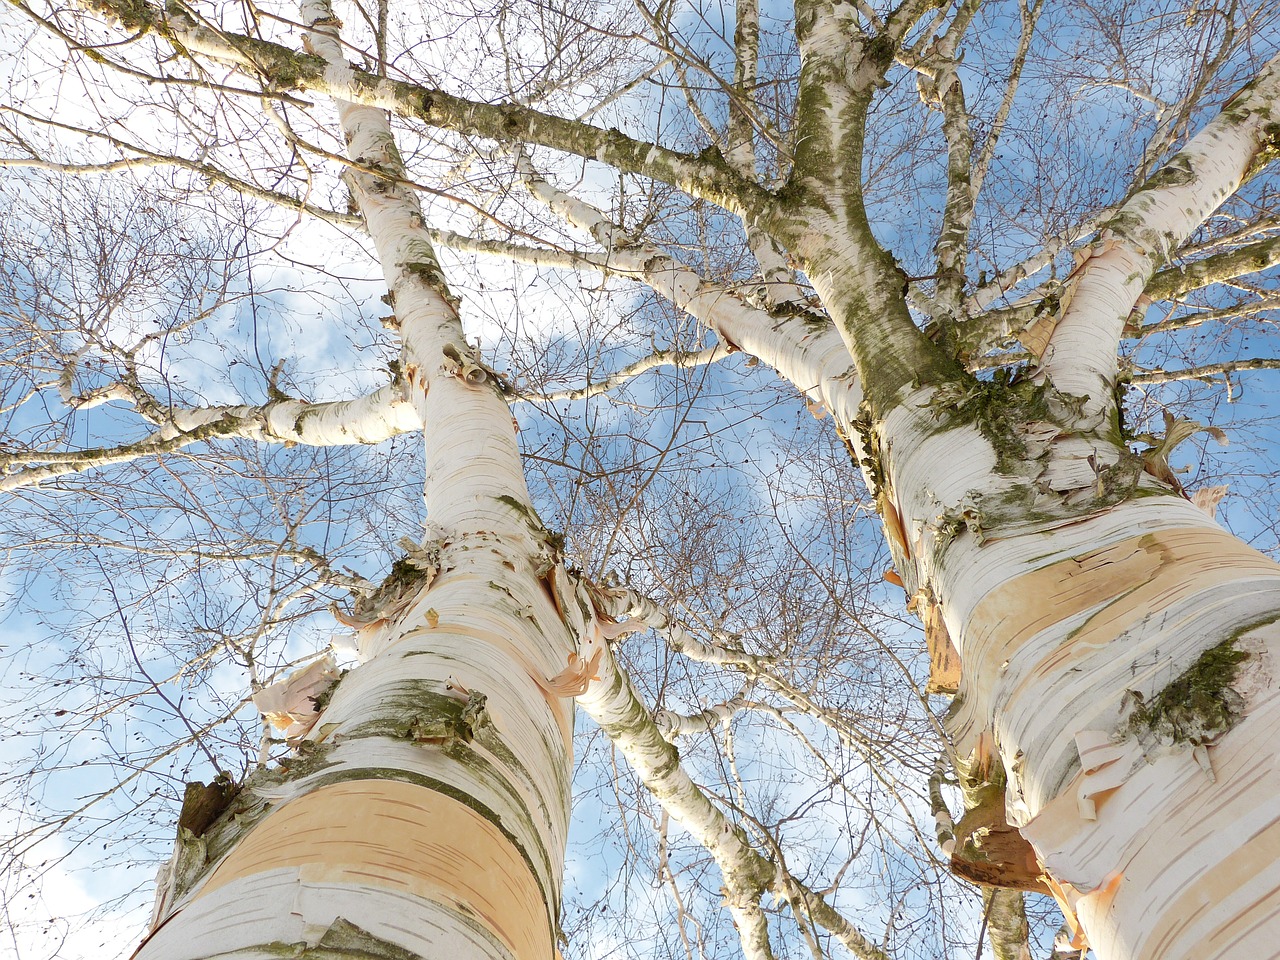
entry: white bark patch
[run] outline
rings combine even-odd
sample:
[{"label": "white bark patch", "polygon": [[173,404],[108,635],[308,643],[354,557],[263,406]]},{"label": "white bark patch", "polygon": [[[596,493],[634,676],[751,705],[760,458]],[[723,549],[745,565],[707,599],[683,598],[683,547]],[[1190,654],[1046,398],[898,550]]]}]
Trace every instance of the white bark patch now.
[{"label": "white bark patch", "polygon": [[260,407],[245,405],[173,411],[171,424],[161,430],[161,436],[168,438],[220,420],[230,419],[246,421],[244,427],[235,430],[234,435],[265,442],[289,441],[312,446],[347,445],[353,443],[378,443],[397,435],[422,429],[422,421],[397,384],[388,384],[368,395],[350,400],[310,403],[299,400],[279,400]]},{"label": "white bark patch", "polygon": [[[468,569],[444,569],[428,592],[407,612],[405,622],[395,629],[394,642],[342,681],[316,730],[315,737],[334,739],[358,731],[377,704],[397,702],[406,685],[426,681],[442,694],[449,678],[486,697],[486,711],[497,731],[524,769],[534,771],[560,770],[567,761],[572,733],[572,706],[546,693],[544,680],[562,670],[566,654],[574,651],[562,626],[552,632],[551,644],[538,623],[560,624],[543,592],[529,577],[515,577],[496,554],[468,550]],[[436,625],[429,624],[428,613],[433,613]]]},{"label": "white bark patch", "polygon": [[941,532],[945,518],[973,513],[985,496],[995,497],[1008,488],[1008,482],[996,472],[996,456],[988,440],[974,427],[967,424],[944,430],[927,407],[935,392],[927,388],[913,393],[887,415],[879,432],[890,439],[883,445],[884,469],[891,474],[897,514],[911,555],[915,560],[920,585],[933,580],[932,560],[935,550],[952,536]]},{"label": "white bark patch", "polygon": [[447,906],[405,891],[302,877],[299,867],[261,872],[225,885],[182,911],[182,922],[157,929],[136,955],[137,960],[203,960],[214,955],[221,960],[259,960],[271,954],[261,949],[262,944],[317,944],[335,920],[351,916],[353,899],[358,896],[362,905],[360,926],[374,936],[425,958],[434,956],[520,960],[496,935],[474,920]]},{"label": "white bark patch", "polygon": [[[1273,683],[1263,699],[1255,698],[1245,719],[1208,750],[1215,774],[1212,781],[1189,751],[1140,765],[1129,780],[1099,802],[1097,822],[1082,821],[1074,814],[1074,798],[1064,795],[1022,831],[1038,848],[1047,869],[1086,892],[1100,887],[1114,868],[1124,871],[1115,898],[1109,902],[1084,896],[1075,908],[1099,957],[1136,957],[1175,960],[1273,956],[1275,933],[1280,917],[1280,813],[1274,800],[1280,793],[1280,766],[1261,758],[1273,757],[1280,730],[1280,698]],[[1273,657],[1279,639],[1273,627],[1265,640]]]},{"label": "white bark patch", "polygon": [[1202,638],[1228,634],[1232,626],[1256,622],[1274,607],[1280,569],[1219,530],[1184,528],[1137,536],[1016,578],[992,595],[967,623],[963,652],[966,674],[961,690],[965,698],[956,733],[968,740],[974,731],[991,724],[1006,758],[1019,752],[1038,761],[1023,774],[1020,785],[1030,817],[1060,793],[1064,779],[1078,767],[1077,734],[1089,730],[1117,731],[1135,693],[1147,701],[1192,665],[1205,647]]}]

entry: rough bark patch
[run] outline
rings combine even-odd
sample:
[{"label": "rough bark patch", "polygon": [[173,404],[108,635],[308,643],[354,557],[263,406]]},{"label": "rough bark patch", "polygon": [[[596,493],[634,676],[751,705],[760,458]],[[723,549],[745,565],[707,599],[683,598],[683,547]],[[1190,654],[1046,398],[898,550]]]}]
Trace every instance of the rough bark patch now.
[{"label": "rough bark patch", "polygon": [[[1098,821],[1080,821],[1075,808],[1080,775],[1024,829],[1050,872],[1073,883],[1078,891],[1097,890],[1118,867],[1125,872],[1113,899],[1082,895],[1074,907],[1099,955],[1149,960],[1250,960],[1275,957],[1280,917],[1280,769],[1275,760],[1280,734],[1280,693],[1273,685],[1249,701],[1243,720],[1208,749],[1216,779],[1210,779],[1189,750],[1164,755],[1140,766],[1100,809]],[[1273,624],[1266,628],[1267,650],[1275,650],[1280,640]]]},{"label": "rough bark patch", "polygon": [[951,860],[951,872],[975,883],[992,887],[1048,894],[1049,889],[1042,880],[1043,871],[1031,846],[1006,819],[1004,789],[988,789],[975,806],[966,812],[954,829],[955,845]]},{"label": "rough bark patch", "polygon": [[493,824],[462,803],[427,788],[399,781],[356,781],[325,786],[279,808],[254,828],[215,870],[196,895],[201,896],[240,877],[284,867],[297,867],[303,880],[351,884],[354,899],[361,887],[401,890],[459,910],[484,924],[518,957],[550,957],[553,946],[550,925],[538,884],[521,855]]},{"label": "rough bark patch", "polygon": [[[470,624],[447,622],[440,620],[436,629],[441,633],[461,635],[484,643],[498,650],[521,667],[534,683],[550,708],[550,712],[559,729],[567,752],[572,752],[573,725],[573,708],[572,701],[549,692],[546,686],[546,677],[560,668],[547,671],[542,671],[518,645],[497,631],[480,628]],[[403,636],[400,641],[412,641],[420,635],[416,632]]]}]

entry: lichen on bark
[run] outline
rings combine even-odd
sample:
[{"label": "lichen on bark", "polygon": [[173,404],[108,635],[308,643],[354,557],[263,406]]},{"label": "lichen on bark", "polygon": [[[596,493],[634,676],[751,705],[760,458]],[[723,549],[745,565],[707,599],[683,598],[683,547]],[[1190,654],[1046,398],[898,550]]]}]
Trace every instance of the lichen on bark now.
[{"label": "lichen on bark", "polygon": [[1126,733],[1144,741],[1153,737],[1162,742],[1198,744],[1211,741],[1234,726],[1241,714],[1245,701],[1233,688],[1241,666],[1251,655],[1236,648],[1236,638],[1232,637],[1204,651],[1189,668],[1150,700],[1143,700],[1135,692],[1129,691],[1136,704],[1127,721]]}]

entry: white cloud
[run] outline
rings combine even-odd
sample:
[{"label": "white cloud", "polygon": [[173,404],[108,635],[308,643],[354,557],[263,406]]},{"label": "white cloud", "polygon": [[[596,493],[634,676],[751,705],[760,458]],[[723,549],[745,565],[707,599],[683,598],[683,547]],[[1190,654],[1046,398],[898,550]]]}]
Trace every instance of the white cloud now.
[{"label": "white cloud", "polygon": [[[39,842],[23,856],[23,866],[6,870],[0,892],[0,915],[5,933],[0,935],[0,958],[19,960],[113,960],[130,956],[144,934],[148,913],[139,896],[127,897],[131,905],[120,909],[102,904],[138,887],[138,872],[107,868],[91,872],[74,869],[75,854],[56,838]],[[0,819],[6,838],[17,834],[21,820],[10,811],[2,811]]]}]

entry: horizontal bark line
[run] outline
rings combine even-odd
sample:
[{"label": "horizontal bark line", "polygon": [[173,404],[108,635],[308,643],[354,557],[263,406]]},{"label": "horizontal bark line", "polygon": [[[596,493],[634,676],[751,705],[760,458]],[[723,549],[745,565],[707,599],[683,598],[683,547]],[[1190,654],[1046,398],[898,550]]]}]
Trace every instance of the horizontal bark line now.
[{"label": "horizontal bark line", "polygon": [[[485,957],[497,960],[519,960],[502,940],[477,919],[441,903],[398,889],[368,886],[357,889],[344,884],[302,879],[298,868],[282,868],[249,876],[227,885],[196,902],[183,912],[181,922],[159,928],[134,954],[133,960],[269,960],[296,955],[302,946],[310,945],[311,955],[324,957],[391,956],[399,960],[427,960],[438,957]],[[350,922],[355,891],[361,902],[359,925]]]}]

